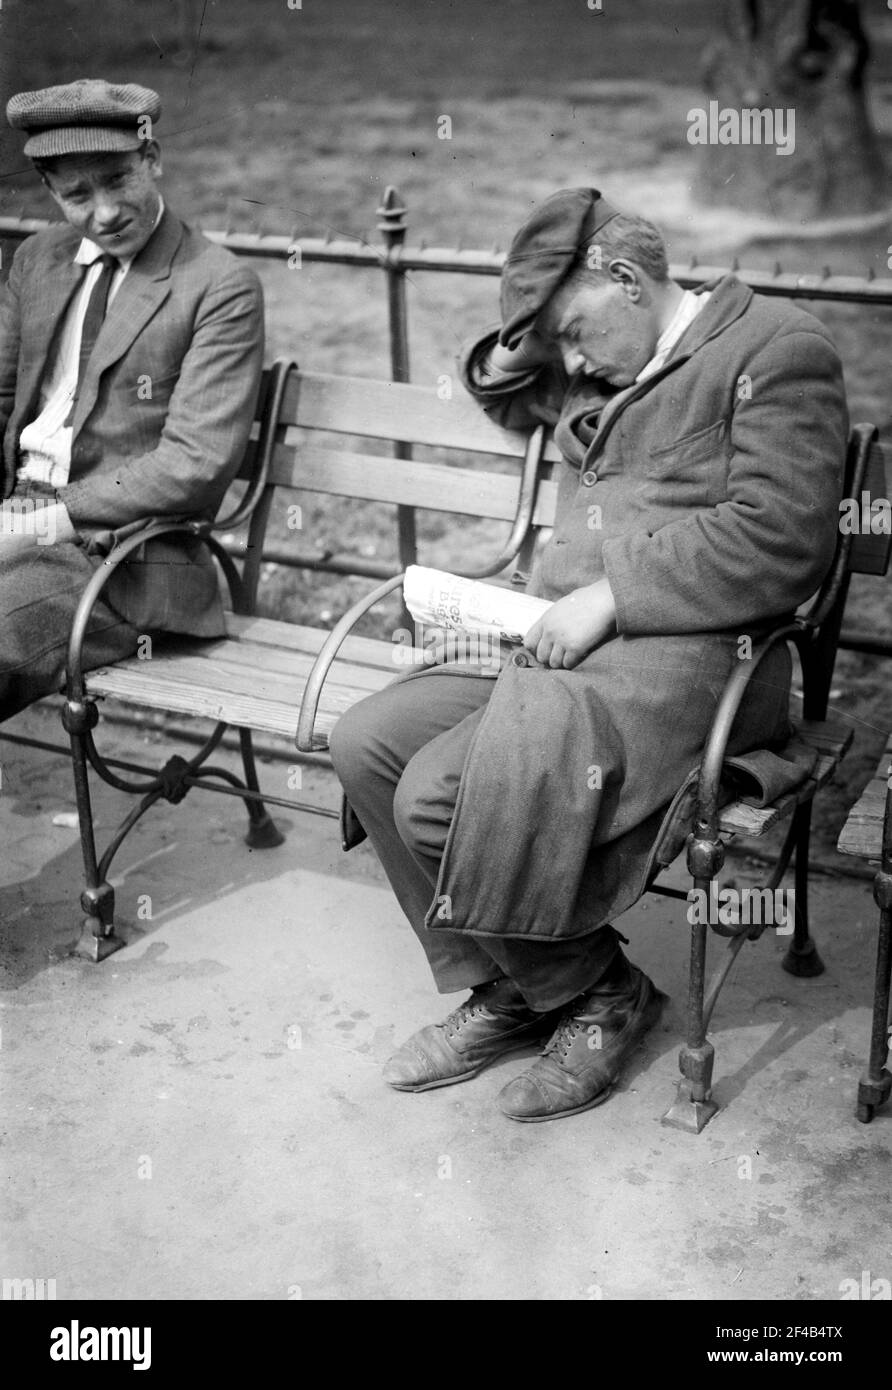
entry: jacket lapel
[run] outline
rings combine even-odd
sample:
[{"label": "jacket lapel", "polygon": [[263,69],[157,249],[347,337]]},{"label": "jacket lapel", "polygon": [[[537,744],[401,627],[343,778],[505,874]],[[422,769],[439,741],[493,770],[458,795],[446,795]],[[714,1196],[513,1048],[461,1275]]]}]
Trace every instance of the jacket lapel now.
[{"label": "jacket lapel", "polygon": [[753,297],[753,292],[732,274],[701,288],[713,291],[711,298],[683,335],[673,352],[662,367],[643,380],[619,392],[608,401],[601,413],[597,430],[585,454],[583,466],[589,464],[603,446],[617,418],[628,405],[644,395],[715,337],[722,332],[744,312]]},{"label": "jacket lapel", "polygon": [[31,281],[32,289],[22,315],[22,360],[16,394],[17,408],[22,410],[24,418],[33,413],[60,325],[76,291],[82,283],[84,268],[74,263],[73,257],[80,242],[80,236],[72,230],[70,235],[61,237],[48,251],[46,264],[41,265]]},{"label": "jacket lapel", "polygon": [[183,236],[183,226],[166,208],[161,221],[146,246],[135,259],[123,280],[104,321],[91,356],[73,422],[73,438],[76,436],[95,405],[102,373],[124,356],[170,293],[169,277],[172,260]]}]

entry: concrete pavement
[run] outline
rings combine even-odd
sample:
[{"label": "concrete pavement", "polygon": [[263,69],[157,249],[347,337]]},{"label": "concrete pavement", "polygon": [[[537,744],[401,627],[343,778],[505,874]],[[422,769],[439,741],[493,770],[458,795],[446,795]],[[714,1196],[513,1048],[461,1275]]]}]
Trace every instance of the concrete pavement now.
[{"label": "concrete pavement", "polygon": [[[855,1089],[866,1055],[876,919],[868,882],[815,879],[815,933],[829,969],[817,981],[796,980],[779,970],[784,942],[769,934],[743,951],[720,1000],[713,1028],[720,1113],[698,1138],[658,1123],[674,1093],[684,1008],[687,933],[683,905],[651,897],[621,920],[633,956],[673,1001],[608,1105],[557,1123],[522,1126],[500,1116],[494,1097],[525,1059],[512,1056],[469,1083],[414,1096],[392,1092],[380,1081],[379,1068],[397,1042],[459,1001],[434,994],[422,956],[367,846],[343,856],[333,821],[289,813],[277,817],[288,838],[280,850],[248,852],[241,803],[197,791],[179,806],[154,808],[126,842],[113,869],[127,946],[98,968],[65,954],[77,933],[80,854],[76,830],[51,821],[73,807],[70,767],[54,755],[0,744],[0,909],[4,998],[1,1059],[4,1120],[0,1277],[55,1279],[57,1298],[238,1299],[839,1299],[844,1280],[892,1278],[887,1212],[892,1110],[865,1127],[854,1120]],[[133,802],[103,786],[97,797],[102,841]],[[304,773],[307,795],[334,806],[337,792],[329,773]],[[143,744],[136,732],[104,730],[102,746],[132,756]],[[38,737],[55,735],[55,720],[35,709],[14,723]],[[281,784],[282,764],[262,768],[264,785]]]}]

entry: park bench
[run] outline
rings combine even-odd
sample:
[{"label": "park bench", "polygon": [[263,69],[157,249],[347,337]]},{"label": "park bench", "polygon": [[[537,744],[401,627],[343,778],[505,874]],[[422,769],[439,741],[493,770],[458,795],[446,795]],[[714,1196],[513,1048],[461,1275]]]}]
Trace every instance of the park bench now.
[{"label": "park bench", "polygon": [[892,1076],[886,1066],[889,1049],[890,980],[892,976],[892,735],[888,743],[873,777],[850,812],[839,838],[838,848],[841,852],[859,857],[877,865],[873,896],[880,911],[871,1031],[867,1071],[859,1082],[856,1110],[857,1118],[866,1124],[871,1121],[877,1108],[887,1100],[892,1092]]},{"label": "park bench", "polygon": [[[254,848],[274,847],[283,840],[264,805],[305,806],[300,800],[261,793],[257,778],[251,734],[286,735],[305,753],[323,751],[341,713],[400,673],[395,642],[355,635],[357,621],[402,584],[398,573],[381,583],[327,631],[255,615],[264,540],[275,500],[308,492],[389,503],[501,522],[510,532],[487,565],[471,572],[459,562],[451,568],[479,578],[501,575],[513,565],[512,582],[525,581],[537,540],[553,523],[557,485],[549,475],[560,455],[542,426],[527,434],[497,427],[459,388],[446,400],[432,388],[301,372],[279,361],[265,379],[255,434],[241,473],[249,487],[236,512],[216,523],[153,523],[112,552],[84,592],[72,634],[63,722],[70,737],[85,870],[83,954],[100,961],[121,943],[114,932],[114,891],[107,878],[112,858],[136,821],[159,799],[177,803],[195,786],[243,797],[249,813],[248,843]],[[777,887],[795,853],[796,926],[784,964],[793,974],[814,975],[824,969],[808,933],[808,852],[812,799],[830,778],[852,739],[843,720],[827,718],[827,699],[850,576],[856,572],[883,574],[889,559],[889,537],[840,534],[833,566],[809,611],[773,634],[736,670],[720,702],[704,758],[668,811],[654,851],[649,890],[686,900],[688,894],[657,879],[686,845],[694,887],[707,890],[721,868],[725,843],[738,835],[763,835],[786,817],[791,825],[765,887]],[[154,645],[151,660],[131,659],[84,674],[79,649],[91,606],[114,568],[147,537],[175,530],[202,536],[220,563],[233,600],[225,638],[207,641],[169,638]],[[803,667],[804,704],[796,725],[799,736],[817,750],[819,760],[809,779],[774,804],[760,808],[727,796],[722,777],[725,749],[735,711],[766,650],[781,640],[795,644]],[[729,939],[726,958],[707,987],[705,977],[707,926],[692,925],[687,1039],[680,1056],[679,1096],[665,1120],[698,1132],[718,1107],[711,1096],[713,1049],[705,1034],[719,991],[743,941],[759,937],[765,925],[709,925]],[[100,703],[108,701],[214,720],[216,725],[202,748],[188,759],[175,754],[159,772],[101,757],[93,738]],[[851,435],[843,496],[886,496],[886,451],[867,425]],[[113,786],[141,796],[99,858],[94,843],[88,766]],[[245,779],[207,762],[229,725],[239,732]],[[219,535],[246,521],[249,528],[241,574]],[[419,445],[446,455],[450,462],[410,457]],[[495,458],[513,460],[510,474],[484,466]],[[411,659],[426,659],[420,644]]]}]

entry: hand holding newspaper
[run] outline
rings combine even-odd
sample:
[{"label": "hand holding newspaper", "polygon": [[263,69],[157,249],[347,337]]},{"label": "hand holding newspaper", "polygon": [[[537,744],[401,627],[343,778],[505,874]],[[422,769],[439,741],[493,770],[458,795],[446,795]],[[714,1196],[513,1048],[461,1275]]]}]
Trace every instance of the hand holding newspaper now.
[{"label": "hand holding newspaper", "polygon": [[452,630],[496,636],[501,640],[510,643],[521,644],[530,628],[551,606],[550,602],[501,586],[457,576],[447,572],[420,566],[409,566],[404,581],[404,597],[407,608],[416,622]]}]

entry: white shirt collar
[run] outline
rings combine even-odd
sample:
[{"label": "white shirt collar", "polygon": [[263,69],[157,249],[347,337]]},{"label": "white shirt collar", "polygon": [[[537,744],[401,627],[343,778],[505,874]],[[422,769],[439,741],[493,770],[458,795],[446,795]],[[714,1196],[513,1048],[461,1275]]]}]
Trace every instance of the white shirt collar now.
[{"label": "white shirt collar", "polygon": [[[102,248],[89,238],[82,238],[74,258],[74,264],[87,266],[92,265],[103,253]],[[154,232],[160,223],[164,210],[164,199],[159,195],[159,206],[150,237]],[[124,258],[119,258],[121,266],[125,271],[129,269],[134,257]]]},{"label": "white shirt collar", "polygon": [[695,293],[685,289],[671,321],[657,340],[654,357],[647,363],[636,378],[636,383],[651,375],[663,365],[679,340],[704,306],[710,296],[710,292]]}]

